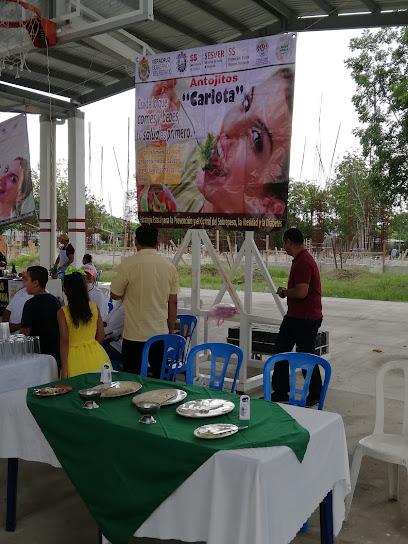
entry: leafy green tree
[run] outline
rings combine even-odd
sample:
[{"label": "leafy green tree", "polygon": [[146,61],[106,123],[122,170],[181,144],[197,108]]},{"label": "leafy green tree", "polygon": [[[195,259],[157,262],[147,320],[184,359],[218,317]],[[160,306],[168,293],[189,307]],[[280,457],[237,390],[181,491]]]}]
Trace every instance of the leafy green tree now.
[{"label": "leafy green tree", "polygon": [[391,233],[391,238],[404,241],[406,246],[408,239],[408,212],[403,212],[394,216],[391,221],[392,230]]},{"label": "leafy green tree", "polygon": [[378,191],[387,196],[391,204],[408,198],[408,30],[405,26],[400,28],[388,28],[377,31],[366,30],[360,38],[355,38],[350,41],[350,49],[356,55],[344,61],[358,87],[353,99],[361,124],[354,132],[360,139],[364,156],[370,163],[369,180]]},{"label": "leafy green tree", "polygon": [[326,190],[318,186],[316,182],[309,181],[305,183],[292,181],[289,184],[287,208],[288,212],[287,227],[298,227],[303,233],[306,238],[311,238],[313,242],[322,243],[325,234],[329,232],[330,228],[328,195]]},{"label": "leafy green tree", "polygon": [[335,177],[328,186],[333,216],[333,226],[340,238],[350,246],[355,243],[360,247],[366,249],[372,249],[374,241],[381,236],[381,230],[387,225],[390,211],[388,207],[381,204],[370,182],[370,170],[363,158],[356,153],[348,153],[336,167]]}]

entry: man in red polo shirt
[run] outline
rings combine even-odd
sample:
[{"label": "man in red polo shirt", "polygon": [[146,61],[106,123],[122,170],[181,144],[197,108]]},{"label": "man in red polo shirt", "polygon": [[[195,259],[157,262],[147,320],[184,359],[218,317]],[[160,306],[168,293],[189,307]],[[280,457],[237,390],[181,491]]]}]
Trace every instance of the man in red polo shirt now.
[{"label": "man in red polo shirt", "polygon": [[[318,330],[322,322],[321,286],[319,270],[315,261],[303,244],[304,240],[301,230],[292,227],[283,234],[283,247],[289,256],[293,257],[287,288],[279,287],[276,293],[282,298],[287,298],[288,310],[282,322],[275,345],[275,354],[292,351],[293,347],[297,345],[297,351],[314,354]],[[275,363],[272,379],[273,392],[271,400],[279,402],[287,402],[289,398],[289,364],[285,361]],[[315,366],[311,379],[307,401],[307,406],[318,404],[322,387],[322,382],[318,366]]]}]

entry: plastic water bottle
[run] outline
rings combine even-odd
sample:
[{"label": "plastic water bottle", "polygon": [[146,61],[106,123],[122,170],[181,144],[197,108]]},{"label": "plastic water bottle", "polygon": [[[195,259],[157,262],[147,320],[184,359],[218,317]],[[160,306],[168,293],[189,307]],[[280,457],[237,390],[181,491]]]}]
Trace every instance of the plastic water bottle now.
[{"label": "plastic water bottle", "polygon": [[247,395],[242,395],[240,399],[239,418],[241,420],[250,420],[250,397]]},{"label": "plastic water bottle", "polygon": [[112,380],[111,372],[111,368],[109,364],[105,363],[107,364],[104,364],[101,370],[101,377],[100,379],[101,383],[107,384],[111,384]]}]

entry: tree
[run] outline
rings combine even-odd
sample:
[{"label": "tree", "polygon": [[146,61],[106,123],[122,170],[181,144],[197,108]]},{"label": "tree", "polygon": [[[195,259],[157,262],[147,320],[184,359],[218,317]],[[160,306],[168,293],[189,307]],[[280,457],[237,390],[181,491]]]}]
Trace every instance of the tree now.
[{"label": "tree", "polygon": [[307,183],[290,181],[289,185],[287,209],[288,210],[287,227],[298,227],[303,233],[305,238],[311,238],[313,242],[322,243],[325,235],[330,229],[329,218],[328,195],[326,190],[319,187],[317,183],[308,181]]},{"label": "tree", "polygon": [[375,31],[366,30],[361,37],[350,40],[350,49],[357,55],[344,61],[358,87],[353,99],[362,126],[355,129],[354,133],[360,138],[364,156],[370,163],[369,182],[393,204],[408,198],[408,76],[407,72],[408,56],[408,28],[393,29],[388,28]]},{"label": "tree", "polygon": [[370,171],[364,159],[356,153],[348,153],[336,167],[334,180],[330,182],[328,189],[330,194],[331,206],[333,217],[333,225],[342,240],[350,246],[354,240],[360,248],[372,249],[377,238],[384,239],[385,233],[384,229],[388,224],[390,209],[382,204],[378,199],[370,183]]}]

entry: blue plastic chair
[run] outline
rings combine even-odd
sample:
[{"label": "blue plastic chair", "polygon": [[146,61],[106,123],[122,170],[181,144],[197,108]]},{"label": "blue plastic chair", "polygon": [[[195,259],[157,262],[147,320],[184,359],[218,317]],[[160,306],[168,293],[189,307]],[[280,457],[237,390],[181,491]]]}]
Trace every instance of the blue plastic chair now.
[{"label": "blue plastic chair", "polygon": [[184,366],[185,365],[193,334],[197,325],[198,320],[196,316],[187,314],[178,314],[177,319],[180,323],[180,330],[179,334],[186,339],[186,347],[184,352],[182,361]]},{"label": "blue plastic chair", "polygon": [[[205,343],[196,346],[191,349],[188,355],[186,363],[186,384],[193,384],[194,376],[194,361],[197,354],[202,351],[209,350],[211,353],[211,366],[209,386],[211,388],[222,390],[228,366],[233,355],[237,355],[237,365],[231,389],[231,392],[234,392],[240,370],[243,360],[243,352],[239,347],[226,343]],[[220,375],[216,374],[217,370],[216,366],[217,358],[221,358],[225,360]]]},{"label": "blue plastic chair", "polygon": [[[264,399],[271,400],[271,372],[272,368],[276,362],[284,361],[288,361],[290,372],[290,380],[289,405],[297,405],[301,407],[305,407],[311,378],[315,364],[323,367],[325,373],[323,385],[318,406],[318,410],[322,410],[328,387],[331,376],[331,366],[326,360],[318,356],[311,354],[299,352],[288,352],[278,354],[271,357],[265,362],[263,373],[263,381]],[[302,390],[296,388],[296,369],[301,369],[306,371]],[[308,521],[302,526],[301,532],[308,532]],[[296,395],[301,395],[300,399],[296,399]]]},{"label": "blue plastic chair", "polygon": [[[325,374],[324,381],[318,406],[318,410],[322,410],[331,375],[331,366],[326,360],[318,356],[306,353],[296,352],[289,352],[275,355],[269,358],[265,363],[263,371],[263,379],[264,399],[271,400],[271,372],[272,368],[276,362],[285,361],[289,361],[290,378],[289,404],[306,407],[306,400],[312,374],[315,365],[319,365],[324,368]],[[296,389],[296,369],[301,369],[307,371],[302,389]],[[296,399],[296,395],[301,395],[300,399]]]},{"label": "blue plastic chair", "polygon": [[157,335],[152,337],[145,343],[142,354],[142,362],[140,375],[146,377],[148,370],[148,356],[150,348],[152,344],[159,341],[164,342],[163,358],[162,363],[160,377],[163,380],[174,381],[174,377],[178,368],[184,352],[186,341],[182,336],[173,334],[165,334],[163,335]]}]

